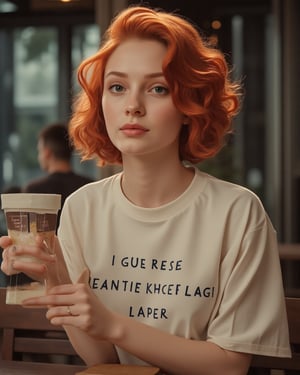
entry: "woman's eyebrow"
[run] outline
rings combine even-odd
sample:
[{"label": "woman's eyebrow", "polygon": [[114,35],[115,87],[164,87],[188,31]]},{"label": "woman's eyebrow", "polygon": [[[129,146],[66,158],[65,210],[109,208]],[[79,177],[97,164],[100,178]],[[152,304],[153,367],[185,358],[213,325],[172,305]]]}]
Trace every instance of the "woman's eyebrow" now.
[{"label": "woman's eyebrow", "polygon": [[156,72],[158,73],[154,73],[146,74],[145,77],[150,78],[155,78],[164,77],[164,74],[161,72]]},{"label": "woman's eyebrow", "polygon": [[112,75],[112,76],[127,77],[128,75],[128,74],[117,71],[111,71],[109,72],[105,75],[105,79],[106,78]]},{"label": "woman's eyebrow", "polygon": [[[128,77],[128,74],[123,72],[117,71],[110,71],[105,75],[105,79],[106,78],[110,76],[127,77]],[[154,73],[145,74],[144,77],[149,78],[155,78],[164,77],[164,74],[161,72],[152,72]]]}]

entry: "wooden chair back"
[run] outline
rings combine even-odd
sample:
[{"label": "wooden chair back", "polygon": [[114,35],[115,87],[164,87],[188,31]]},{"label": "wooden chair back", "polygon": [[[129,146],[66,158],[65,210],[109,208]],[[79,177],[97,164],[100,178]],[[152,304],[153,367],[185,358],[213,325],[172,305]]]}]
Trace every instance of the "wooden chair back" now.
[{"label": "wooden chair back", "polygon": [[66,363],[83,363],[78,357],[62,327],[53,326],[47,319],[45,315],[45,309],[35,308],[25,308],[19,305],[12,305],[6,304],[6,288],[0,288],[0,327],[3,331],[1,354],[1,359],[11,361],[18,360],[22,360],[26,353],[29,358],[40,355],[40,358],[46,358],[45,362],[51,362],[51,355],[61,356]]},{"label": "wooden chair back", "polygon": [[290,341],[292,353],[292,358],[283,358],[264,356],[257,355],[253,356],[251,367],[256,368],[262,371],[254,373],[267,374],[271,374],[271,370],[300,370],[300,298],[285,297],[286,304],[290,337]]}]

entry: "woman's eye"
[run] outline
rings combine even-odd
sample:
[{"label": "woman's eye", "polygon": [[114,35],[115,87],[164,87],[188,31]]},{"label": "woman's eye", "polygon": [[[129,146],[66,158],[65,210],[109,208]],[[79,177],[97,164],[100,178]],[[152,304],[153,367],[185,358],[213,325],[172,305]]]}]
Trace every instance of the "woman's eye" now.
[{"label": "woman's eye", "polygon": [[152,88],[152,91],[157,94],[164,95],[168,94],[169,92],[169,91],[166,87],[162,86],[156,86]]},{"label": "woman's eye", "polygon": [[110,86],[109,89],[111,92],[118,93],[122,92],[124,89],[124,87],[122,85],[118,84],[114,84]]}]

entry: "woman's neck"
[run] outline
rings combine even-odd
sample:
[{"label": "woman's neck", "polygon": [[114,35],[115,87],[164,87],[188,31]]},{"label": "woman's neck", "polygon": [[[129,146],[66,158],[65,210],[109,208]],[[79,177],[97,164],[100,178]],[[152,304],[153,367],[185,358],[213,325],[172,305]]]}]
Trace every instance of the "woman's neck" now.
[{"label": "woman's neck", "polygon": [[163,162],[145,166],[144,162],[140,164],[138,162],[134,163],[125,163],[123,166],[123,173],[121,185],[124,195],[135,205],[147,208],[159,207],[172,201],[182,194],[189,186],[194,176],[194,169],[185,167],[179,162],[176,164],[172,163],[171,165]]}]

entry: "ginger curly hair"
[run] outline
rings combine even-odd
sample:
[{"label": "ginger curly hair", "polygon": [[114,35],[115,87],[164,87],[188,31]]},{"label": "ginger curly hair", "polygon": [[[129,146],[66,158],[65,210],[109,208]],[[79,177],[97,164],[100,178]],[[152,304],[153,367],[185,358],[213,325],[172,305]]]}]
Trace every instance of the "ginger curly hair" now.
[{"label": "ginger curly hair", "polygon": [[107,133],[101,104],[102,100],[104,70],[108,59],[117,47],[125,40],[132,37],[156,40],[164,44],[167,49],[162,69],[169,86],[174,104],[179,110],[189,118],[189,124],[182,126],[179,143],[179,154],[181,159],[194,164],[198,163],[217,154],[225,143],[226,135],[232,132],[232,120],[239,110],[240,102],[240,84],[231,80],[228,65],[222,52],[207,45],[195,26],[180,16],[160,10],[151,9],[147,7],[133,6],[124,10],[114,19],[104,35],[103,41],[97,53],[81,63],[78,69],[78,79],[82,89],[74,104],[74,109],[69,126],[70,135],[75,147],[81,152],[83,160],[98,157],[100,165],[111,164],[122,164],[122,156],[119,150],[112,144]]}]

